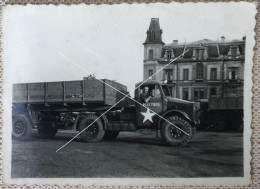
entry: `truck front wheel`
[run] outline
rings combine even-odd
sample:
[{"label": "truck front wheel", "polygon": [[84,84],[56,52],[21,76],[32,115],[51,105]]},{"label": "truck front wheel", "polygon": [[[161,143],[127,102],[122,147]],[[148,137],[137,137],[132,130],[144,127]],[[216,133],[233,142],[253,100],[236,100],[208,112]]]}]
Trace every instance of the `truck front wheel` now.
[{"label": "truck front wheel", "polygon": [[104,137],[105,133],[104,128],[103,130],[103,125],[100,119],[96,119],[99,118],[93,114],[88,114],[90,115],[84,116],[84,118],[82,120],[79,125],[79,129],[80,135],[84,141],[90,143],[94,143],[100,141]]},{"label": "truck front wheel", "polygon": [[41,138],[48,139],[49,139],[53,138],[56,134],[58,129],[55,123],[55,121],[51,120],[46,118],[46,119],[41,122],[38,127],[38,132]]},{"label": "truck front wheel", "polygon": [[168,145],[173,146],[185,146],[189,142],[192,137],[192,128],[189,122],[181,117],[179,116],[172,116],[166,119],[169,121],[164,121],[161,127],[161,135],[163,139]]},{"label": "truck front wheel", "polygon": [[12,122],[12,136],[16,139],[23,140],[28,139],[31,132],[32,127],[31,123],[28,118],[28,117],[22,114],[18,114],[14,116]]}]

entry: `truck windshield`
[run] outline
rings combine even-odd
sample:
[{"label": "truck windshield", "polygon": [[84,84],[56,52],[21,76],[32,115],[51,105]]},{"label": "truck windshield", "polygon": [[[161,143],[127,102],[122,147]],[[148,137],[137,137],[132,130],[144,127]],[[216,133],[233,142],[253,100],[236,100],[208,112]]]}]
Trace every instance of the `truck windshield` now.
[{"label": "truck windshield", "polygon": [[162,85],[162,88],[165,96],[171,96],[171,95],[167,86],[166,85]]}]

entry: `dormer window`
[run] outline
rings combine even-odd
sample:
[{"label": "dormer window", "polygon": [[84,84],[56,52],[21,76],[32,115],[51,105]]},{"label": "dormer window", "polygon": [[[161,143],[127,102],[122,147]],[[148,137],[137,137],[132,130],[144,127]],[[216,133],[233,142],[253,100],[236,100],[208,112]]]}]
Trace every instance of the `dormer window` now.
[{"label": "dormer window", "polygon": [[231,57],[234,58],[237,56],[237,47],[231,47]]},{"label": "dormer window", "polygon": [[166,52],[167,56],[167,60],[170,60],[172,58],[171,55],[171,51],[168,51]]},{"label": "dormer window", "polygon": [[195,58],[198,59],[199,59],[199,54],[200,50],[198,49],[196,49],[195,52]]},{"label": "dormer window", "polygon": [[238,58],[236,57],[240,55],[240,53],[238,47],[239,46],[231,46],[228,54],[231,58]]},{"label": "dormer window", "polygon": [[205,49],[203,48],[196,48],[195,53],[195,58],[198,59],[204,59]]}]

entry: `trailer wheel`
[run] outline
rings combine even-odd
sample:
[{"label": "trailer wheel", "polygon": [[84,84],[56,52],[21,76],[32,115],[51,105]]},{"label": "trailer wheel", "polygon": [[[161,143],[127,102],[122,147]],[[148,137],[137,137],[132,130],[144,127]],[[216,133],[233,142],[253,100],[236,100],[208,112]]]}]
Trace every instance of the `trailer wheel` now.
[{"label": "trailer wheel", "polygon": [[47,139],[51,139],[52,138],[56,135],[58,128],[57,129],[55,121],[49,119],[45,119],[42,123],[38,125],[38,132],[41,138]]},{"label": "trailer wheel", "polygon": [[105,131],[104,139],[107,140],[113,140],[114,139],[119,135],[119,131]]},{"label": "trailer wheel", "polygon": [[80,135],[84,141],[90,143],[94,143],[100,141],[104,137],[105,133],[104,128],[103,130],[103,125],[100,119],[97,120],[98,117],[97,116],[93,114],[88,114],[90,115],[84,116],[84,117],[80,123],[79,126],[79,132],[81,132]]},{"label": "trailer wheel", "polygon": [[[161,128],[161,135],[163,139],[168,145],[173,146],[186,146],[192,137],[193,133],[192,128],[189,122],[181,117],[179,116],[172,116],[166,119],[170,122],[165,121],[162,123]],[[169,123],[172,123],[178,127],[178,128],[175,127]],[[177,128],[181,129],[187,133],[188,134],[186,134]]]},{"label": "trailer wheel", "polygon": [[22,114],[18,114],[14,116],[12,122],[12,135],[14,139],[23,140],[28,139],[31,132],[32,126],[31,122],[29,121],[28,117]]}]

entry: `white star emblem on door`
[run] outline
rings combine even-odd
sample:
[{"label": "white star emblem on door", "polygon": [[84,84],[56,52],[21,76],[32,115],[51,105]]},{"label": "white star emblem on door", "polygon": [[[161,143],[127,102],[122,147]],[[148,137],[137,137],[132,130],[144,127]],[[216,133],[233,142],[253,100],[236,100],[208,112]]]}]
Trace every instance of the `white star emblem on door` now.
[{"label": "white star emblem on door", "polygon": [[149,108],[148,107],[147,110],[145,113],[141,112],[140,112],[144,117],[143,123],[147,120],[149,120],[153,123],[152,117],[156,114],[152,112],[151,113]]}]

